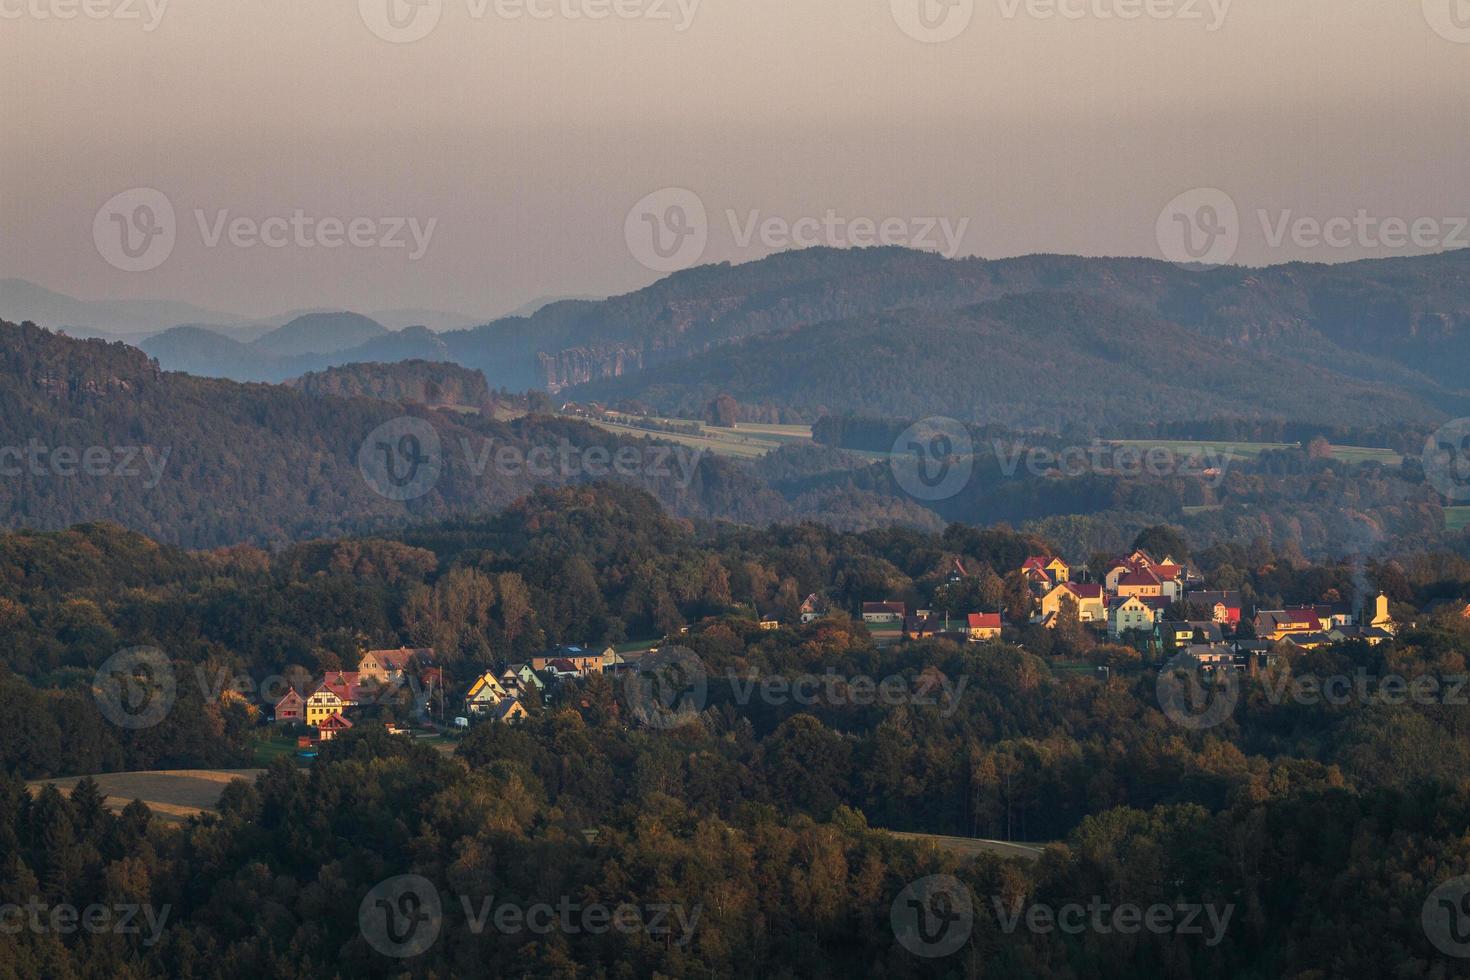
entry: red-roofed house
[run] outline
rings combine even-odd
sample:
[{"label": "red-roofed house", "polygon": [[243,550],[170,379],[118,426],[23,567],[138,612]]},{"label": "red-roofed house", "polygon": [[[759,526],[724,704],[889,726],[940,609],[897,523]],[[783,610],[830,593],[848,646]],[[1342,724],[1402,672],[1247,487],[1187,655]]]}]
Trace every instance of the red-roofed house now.
[{"label": "red-roofed house", "polygon": [[1042,623],[1048,626],[1054,626],[1061,611],[1063,600],[1070,599],[1077,607],[1079,622],[1103,622],[1107,617],[1102,587],[1095,583],[1066,582],[1049,591],[1041,600],[1040,614]]},{"label": "red-roofed house", "polygon": [[1116,593],[1121,597],[1135,596],[1144,597],[1157,597],[1163,595],[1163,582],[1156,573],[1148,567],[1138,567],[1117,579]]},{"label": "red-roofed house", "polygon": [[1002,631],[1002,621],[1000,613],[972,613],[967,615],[967,634],[970,642],[981,642],[999,639]]},{"label": "red-roofed house", "polygon": [[353,723],[339,713],[335,713],[320,722],[317,726],[320,740],[329,741],[338,735],[352,728]]}]

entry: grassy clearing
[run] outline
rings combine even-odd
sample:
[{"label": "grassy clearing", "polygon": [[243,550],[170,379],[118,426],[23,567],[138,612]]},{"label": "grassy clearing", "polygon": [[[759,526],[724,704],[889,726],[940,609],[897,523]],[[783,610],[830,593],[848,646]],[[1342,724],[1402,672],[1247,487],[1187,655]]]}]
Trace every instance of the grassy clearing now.
[{"label": "grassy clearing", "polygon": [[[1153,447],[1161,447],[1181,456],[1230,454],[1238,458],[1252,458],[1267,450],[1275,450],[1299,448],[1296,444],[1211,442],[1184,440],[1118,440],[1116,445],[1134,447],[1146,450]],[[1349,463],[1375,461],[1387,465],[1397,465],[1402,462],[1402,455],[1389,449],[1366,447],[1344,446],[1332,446],[1332,455],[1334,459]]]},{"label": "grassy clearing", "polygon": [[[181,770],[99,774],[91,777],[97,782],[109,809],[119,812],[135,799],[141,799],[157,816],[165,821],[179,823],[203,811],[216,809],[221,795],[230,781],[239,778],[252,781],[264,770],[258,769],[240,770]],[[27,789],[37,794],[45,784],[52,784],[67,795],[84,776],[72,776],[30,782]]]},{"label": "grassy clearing", "polygon": [[1045,845],[1030,844],[938,835],[891,831],[882,831],[895,838],[932,845],[942,850],[949,851],[965,858],[974,858],[984,854],[993,854],[1005,858],[1017,857],[1031,861],[1039,860]]},{"label": "grassy clearing", "polygon": [[699,434],[687,434],[642,428],[634,416],[615,416],[617,421],[605,419],[583,419],[600,428],[622,435],[649,437],[732,457],[751,459],[763,456],[786,444],[811,442],[810,426],[743,423],[732,429],[709,426],[694,420],[663,418],[649,419],[656,423],[697,427]]},{"label": "grassy clearing", "polygon": [[1460,531],[1470,527],[1470,506],[1445,507],[1446,525],[1450,531]]}]

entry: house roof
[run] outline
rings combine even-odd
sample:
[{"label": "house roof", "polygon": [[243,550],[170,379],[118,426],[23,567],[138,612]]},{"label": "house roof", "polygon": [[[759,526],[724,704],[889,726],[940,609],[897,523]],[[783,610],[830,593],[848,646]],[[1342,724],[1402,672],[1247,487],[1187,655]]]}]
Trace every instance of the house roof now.
[{"label": "house roof", "polygon": [[1102,597],[1103,590],[1101,585],[1096,583],[1085,583],[1068,582],[1063,585],[1080,599],[1097,599]]},{"label": "house roof", "polygon": [[1190,593],[1186,597],[1187,601],[1204,606],[1212,607],[1217,604],[1222,604],[1229,608],[1239,608],[1241,604],[1240,591],[1202,591]]},{"label": "house roof", "polygon": [[359,701],[360,679],[359,672],[334,671],[325,675],[317,690],[327,689],[345,701]]},{"label": "house roof", "polygon": [[518,699],[512,698],[507,698],[495,705],[491,712],[492,716],[498,719],[502,720],[512,713],[519,711],[524,712],[524,708]]},{"label": "house roof", "polygon": [[1136,568],[1118,580],[1118,587],[1129,586],[1161,586],[1162,582],[1158,575],[1146,568]]},{"label": "house roof", "polygon": [[319,729],[340,730],[350,729],[354,724],[340,713],[334,713],[315,726]]},{"label": "house roof", "polygon": [[564,657],[551,660],[548,666],[554,667],[558,672],[574,672],[579,669],[573,661]]},{"label": "house roof", "polygon": [[970,613],[967,617],[967,625],[969,629],[1000,629],[1002,625],[1001,613]]}]

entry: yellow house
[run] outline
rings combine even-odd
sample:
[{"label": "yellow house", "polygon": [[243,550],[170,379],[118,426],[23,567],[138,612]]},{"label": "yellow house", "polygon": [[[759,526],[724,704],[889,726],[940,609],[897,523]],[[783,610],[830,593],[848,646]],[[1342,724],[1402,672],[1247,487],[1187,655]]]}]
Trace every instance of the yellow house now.
[{"label": "yellow house", "polygon": [[1061,611],[1063,598],[1069,598],[1077,605],[1079,622],[1103,622],[1107,617],[1101,586],[1094,584],[1087,584],[1066,582],[1057,586],[1042,597],[1040,613],[1043,623],[1054,625]]},{"label": "yellow house", "polygon": [[308,698],[306,703],[305,720],[307,725],[316,726],[333,715],[341,713],[344,707],[343,699],[323,685]]},{"label": "yellow house", "polygon": [[1164,592],[1163,581],[1149,568],[1140,568],[1117,578],[1116,591],[1119,596],[1161,597]]},{"label": "yellow house", "polygon": [[487,671],[474,681],[465,698],[466,710],[474,716],[489,712],[507,696],[507,692],[493,671]]},{"label": "yellow house", "polygon": [[1116,638],[1131,630],[1152,630],[1155,624],[1154,611],[1137,596],[1131,596],[1113,607],[1109,614],[1109,632]]}]

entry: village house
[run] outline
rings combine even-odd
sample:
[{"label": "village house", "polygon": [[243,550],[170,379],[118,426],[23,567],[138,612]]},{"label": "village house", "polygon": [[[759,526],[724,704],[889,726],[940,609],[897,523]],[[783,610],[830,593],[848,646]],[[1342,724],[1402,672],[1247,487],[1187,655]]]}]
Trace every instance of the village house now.
[{"label": "village house", "polygon": [[397,684],[403,682],[406,676],[414,666],[431,664],[433,660],[433,649],[418,649],[400,648],[395,650],[373,650],[365,652],[360,659],[357,672],[364,681],[370,679],[381,685]]},{"label": "village house", "polygon": [[329,741],[353,727],[352,722],[339,713],[335,713],[320,722],[317,726],[318,730],[318,736],[321,741]]},{"label": "village house", "polygon": [[508,696],[505,688],[493,671],[485,671],[474,681],[464,699],[466,713],[473,716],[487,714],[502,700]]},{"label": "village house", "polygon": [[305,708],[305,720],[308,725],[319,727],[322,722],[334,715],[340,715],[346,706],[342,697],[323,683],[307,698]]},{"label": "village house", "polygon": [[906,616],[906,604],[899,602],[884,601],[886,602],[864,602],[862,608],[862,618],[865,623],[872,624],[886,624],[901,623]]},{"label": "village house", "polygon": [[1079,621],[1086,623],[1102,623],[1107,616],[1102,587],[1094,583],[1080,583],[1068,581],[1058,585],[1041,598],[1039,622],[1049,628],[1054,627],[1064,599],[1069,599],[1076,605]]},{"label": "village house", "polygon": [[529,717],[529,713],[521,701],[515,698],[506,698],[493,708],[490,716],[496,721],[509,724],[521,721]]},{"label": "village house", "polygon": [[1002,619],[1000,613],[970,613],[967,618],[967,637],[970,642],[987,642],[1000,639],[1002,630]]},{"label": "village house", "polygon": [[287,723],[306,723],[306,701],[295,688],[290,688],[287,692],[274,706],[273,721],[278,724]]},{"label": "village house", "polygon": [[1156,620],[1155,611],[1141,597],[1134,595],[1125,598],[1113,605],[1109,612],[1108,626],[1110,635],[1116,638],[1132,631],[1146,631],[1152,633]]},{"label": "village house", "polygon": [[1020,568],[1028,583],[1039,591],[1048,590],[1069,580],[1071,572],[1070,566],[1060,558],[1048,556],[1029,556]]},{"label": "village house", "polygon": [[[545,671],[557,661],[566,661],[572,664],[572,670],[581,675],[592,673],[601,673],[604,666],[604,654],[594,653],[578,646],[562,646],[532,658],[531,664],[534,671]],[[560,672],[566,672],[564,667]]]},{"label": "village house", "polygon": [[779,620],[772,618],[762,618],[759,622],[759,629],[763,631],[773,631],[779,629],[781,625]]},{"label": "village house", "polygon": [[528,663],[514,663],[507,666],[500,678],[503,684],[512,679],[516,680],[524,690],[544,690],[545,682]]},{"label": "village house", "polygon": [[1258,610],[1254,620],[1255,636],[1273,641],[1280,641],[1291,635],[1322,632],[1323,625],[1314,607],[1275,610]]},{"label": "village house", "polygon": [[905,618],[903,628],[906,638],[913,640],[932,638],[944,628],[944,623],[929,615],[922,616],[916,615]]},{"label": "village house", "polygon": [[1214,622],[1234,627],[1240,622],[1242,608],[1240,591],[1200,591],[1187,594],[1186,598],[1189,603],[1197,606],[1209,613]]},{"label": "village house", "polygon": [[814,593],[807,596],[800,608],[800,620],[802,624],[806,624],[829,614],[830,610],[827,601]]}]

